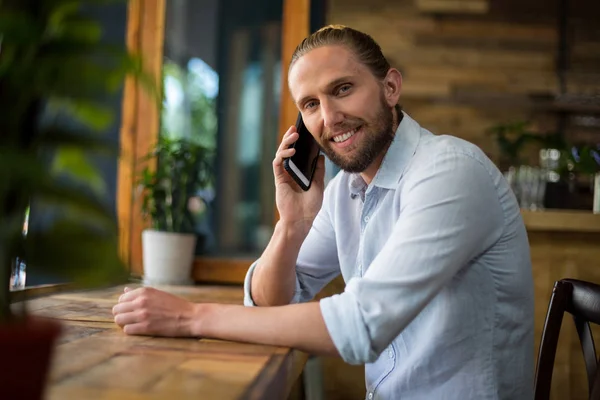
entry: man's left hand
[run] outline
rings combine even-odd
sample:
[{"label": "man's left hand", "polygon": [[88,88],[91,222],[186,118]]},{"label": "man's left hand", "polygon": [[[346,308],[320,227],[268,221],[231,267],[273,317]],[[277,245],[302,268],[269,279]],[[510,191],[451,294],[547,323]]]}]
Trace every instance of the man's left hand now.
[{"label": "man's left hand", "polygon": [[113,307],[113,312],[115,323],[122,327],[126,334],[177,337],[193,336],[193,327],[198,313],[196,304],[162,291],[151,288],[141,288],[133,290],[126,288],[124,294],[119,297],[118,304]]}]

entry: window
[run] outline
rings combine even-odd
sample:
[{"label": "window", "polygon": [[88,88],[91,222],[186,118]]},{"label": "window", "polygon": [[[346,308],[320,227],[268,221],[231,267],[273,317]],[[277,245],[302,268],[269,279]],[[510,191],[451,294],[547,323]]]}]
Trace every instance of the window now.
[{"label": "window", "polygon": [[262,0],[254,2],[235,0],[178,0],[166,2],[163,78],[165,100],[161,114],[161,135],[182,135],[195,138],[216,148],[215,170],[217,177],[216,186],[201,193],[209,205],[207,217],[198,223],[197,232],[201,239],[197,250],[199,254],[248,256],[255,257],[262,251],[271,235],[274,217],[274,193],[271,164],[278,137],[281,56],[280,49],[282,0]]},{"label": "window", "polygon": [[197,281],[226,282],[241,282],[251,260],[259,255],[270,238],[276,218],[271,161],[283,131],[295,121],[297,112],[286,87],[287,71],[280,66],[287,64],[296,45],[309,33],[310,6],[306,0],[262,0],[255,2],[236,0],[133,0],[129,5],[127,44],[131,50],[141,52],[147,69],[154,75],[158,84],[164,84],[166,93],[165,106],[158,110],[138,83],[129,80],[125,87],[121,136],[122,157],[119,163],[117,208],[119,219],[122,255],[129,261],[133,274],[142,274],[141,233],[146,225],[141,217],[140,201],[133,196],[132,187],[141,157],[147,153],[159,134],[191,135],[215,146],[217,155],[215,163],[216,185],[203,193],[210,200],[208,218],[198,223],[197,230],[206,243],[199,248],[193,274]]}]

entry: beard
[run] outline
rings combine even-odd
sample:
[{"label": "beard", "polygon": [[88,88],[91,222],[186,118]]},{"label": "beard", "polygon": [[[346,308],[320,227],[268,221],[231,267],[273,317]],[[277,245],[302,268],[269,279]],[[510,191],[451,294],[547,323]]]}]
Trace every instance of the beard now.
[{"label": "beard", "polygon": [[330,140],[320,143],[321,149],[330,160],[341,169],[349,173],[360,173],[366,170],[373,162],[389,145],[393,141],[395,134],[393,127],[393,114],[392,109],[388,107],[383,96],[380,99],[379,109],[373,121],[368,122],[360,118],[353,118],[343,122],[341,128],[343,130],[347,128],[349,130],[360,126],[362,131],[361,143],[354,147],[352,153],[344,155],[340,154],[334,149]]}]

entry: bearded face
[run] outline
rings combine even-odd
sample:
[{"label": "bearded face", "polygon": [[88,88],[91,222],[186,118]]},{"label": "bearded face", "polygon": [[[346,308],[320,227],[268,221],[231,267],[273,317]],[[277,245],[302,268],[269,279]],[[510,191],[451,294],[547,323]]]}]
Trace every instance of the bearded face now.
[{"label": "bearded face", "polygon": [[365,171],[383,151],[385,151],[394,138],[393,113],[381,95],[374,117],[367,120],[360,117],[347,116],[344,120],[336,129],[337,134],[329,130],[325,131],[323,139],[317,140],[323,151],[332,162],[344,171],[352,173],[359,173]]},{"label": "bearded face", "polygon": [[353,173],[363,173],[373,176],[394,136],[395,123],[393,109],[399,98],[401,83],[401,76],[397,70],[390,69],[385,78],[377,78],[366,65],[357,60],[352,51],[342,45],[318,47],[303,55],[291,66],[288,77],[290,90],[301,113],[306,126],[329,159],[343,170]]}]

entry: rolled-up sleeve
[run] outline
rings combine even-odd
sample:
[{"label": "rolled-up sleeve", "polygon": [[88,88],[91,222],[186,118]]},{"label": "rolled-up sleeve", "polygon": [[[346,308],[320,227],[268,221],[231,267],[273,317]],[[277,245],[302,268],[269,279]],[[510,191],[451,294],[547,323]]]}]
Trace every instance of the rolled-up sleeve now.
[{"label": "rolled-up sleeve", "polygon": [[[244,284],[244,305],[249,307],[253,307],[257,306],[254,302],[252,298],[251,291],[251,282],[254,271],[258,264],[260,259],[252,264],[249,269],[245,277]],[[300,303],[301,299],[302,288],[297,274],[296,281],[296,286],[294,294],[290,304]]]},{"label": "rolled-up sleeve", "polygon": [[[310,231],[300,249],[296,265],[296,285],[291,304],[309,301],[330,281],[340,274],[340,270],[335,239],[335,234],[329,212],[331,199],[330,186],[328,186],[324,194],[323,206],[314,221]],[[253,273],[260,261],[260,258],[251,265],[246,275],[244,283],[244,306],[256,306],[251,296],[251,284]]]},{"label": "rolled-up sleeve", "polygon": [[343,359],[350,364],[362,364],[375,361],[380,354],[420,312],[458,271],[496,242],[501,236],[504,224],[504,215],[491,173],[480,161],[467,154],[446,151],[420,164],[419,168],[411,172],[402,188],[402,203],[400,213],[389,238],[362,277],[350,279],[344,293],[320,300],[320,306],[326,325],[334,343]]}]

